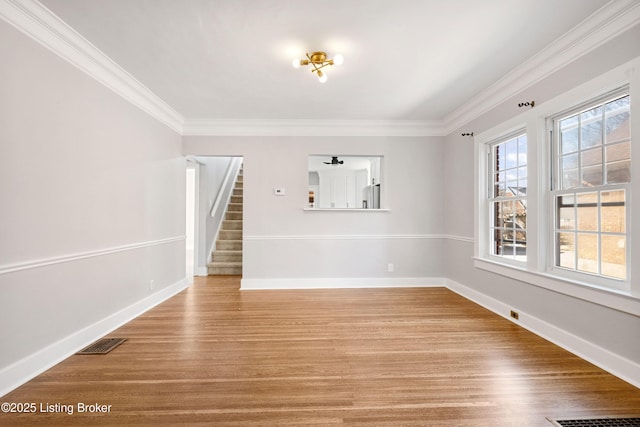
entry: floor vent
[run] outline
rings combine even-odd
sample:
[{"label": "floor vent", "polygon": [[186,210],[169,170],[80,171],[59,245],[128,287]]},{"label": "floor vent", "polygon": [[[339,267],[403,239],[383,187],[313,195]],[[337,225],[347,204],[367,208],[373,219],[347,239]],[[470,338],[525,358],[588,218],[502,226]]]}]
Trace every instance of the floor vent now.
[{"label": "floor vent", "polygon": [[640,417],[607,417],[603,418],[599,418],[555,419],[547,418],[554,426],[561,427],[640,427]]},{"label": "floor vent", "polygon": [[86,347],[77,353],[75,353],[79,355],[98,354],[106,354],[123,343],[128,339],[126,338],[103,338]]}]

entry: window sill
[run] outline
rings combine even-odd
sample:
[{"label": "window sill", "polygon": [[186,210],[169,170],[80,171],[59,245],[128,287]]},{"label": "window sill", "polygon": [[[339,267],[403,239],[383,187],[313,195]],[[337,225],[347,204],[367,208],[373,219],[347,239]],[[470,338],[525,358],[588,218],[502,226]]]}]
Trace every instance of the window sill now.
[{"label": "window sill", "polygon": [[375,209],[353,208],[304,208],[303,211],[318,212],[368,212],[366,213],[373,212],[390,212],[390,209]]},{"label": "window sill", "polygon": [[634,295],[630,292],[602,287],[586,283],[568,280],[548,273],[534,272],[518,267],[482,258],[475,257],[474,262],[474,267],[555,292],[577,298],[640,317],[640,296]]}]

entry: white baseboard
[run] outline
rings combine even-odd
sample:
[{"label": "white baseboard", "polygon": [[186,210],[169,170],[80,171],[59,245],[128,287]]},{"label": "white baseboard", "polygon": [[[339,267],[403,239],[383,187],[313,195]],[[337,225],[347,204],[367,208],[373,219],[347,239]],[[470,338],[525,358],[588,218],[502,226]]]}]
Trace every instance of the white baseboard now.
[{"label": "white baseboard", "polygon": [[199,277],[204,276],[208,276],[208,268],[206,267],[197,267],[195,272],[194,274]]},{"label": "white baseboard", "polygon": [[394,287],[398,288],[403,287],[442,287],[446,286],[446,278],[403,278],[391,277],[389,278],[290,278],[268,279],[242,279],[241,284],[241,290],[291,289],[319,289],[342,288],[375,288]]},{"label": "white baseboard", "polygon": [[[593,364],[639,388],[640,388],[640,364],[613,353],[599,346],[570,333],[536,317],[530,315],[515,307],[510,307],[502,302],[452,280],[446,279],[447,288],[505,318]],[[510,310],[517,311],[520,319],[516,320],[510,317]]]},{"label": "white baseboard", "polygon": [[78,331],[6,367],[0,371],[0,397],[8,393],[72,355],[78,351],[152,308],[180,292],[189,286],[189,280],[185,278],[101,320]]}]

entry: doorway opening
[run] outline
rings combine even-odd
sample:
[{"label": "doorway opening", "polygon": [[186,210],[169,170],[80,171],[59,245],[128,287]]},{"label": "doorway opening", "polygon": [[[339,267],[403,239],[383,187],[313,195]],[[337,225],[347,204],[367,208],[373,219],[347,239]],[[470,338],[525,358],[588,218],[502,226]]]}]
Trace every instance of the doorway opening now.
[{"label": "doorway opening", "polygon": [[[196,166],[197,174],[196,178],[195,222],[195,234],[194,238],[195,250],[193,274],[197,276],[214,275],[242,275],[243,267],[242,261],[243,249],[243,158],[238,156],[187,156],[189,162]],[[188,245],[192,242],[187,238]]]}]

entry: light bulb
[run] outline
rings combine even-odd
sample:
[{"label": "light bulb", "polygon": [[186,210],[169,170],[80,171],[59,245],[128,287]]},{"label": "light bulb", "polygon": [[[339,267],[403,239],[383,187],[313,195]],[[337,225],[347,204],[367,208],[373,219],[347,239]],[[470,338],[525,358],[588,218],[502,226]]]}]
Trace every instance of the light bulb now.
[{"label": "light bulb", "polygon": [[342,54],[336,54],[334,58],[333,57],[333,62],[335,65],[339,65],[343,64],[344,60],[344,58]]},{"label": "light bulb", "polygon": [[298,59],[293,59],[292,64],[293,67],[295,68],[299,68],[301,64],[301,61]]},{"label": "light bulb", "polygon": [[317,75],[318,73],[318,78],[321,83],[325,83],[327,80],[327,75],[318,70]]}]

